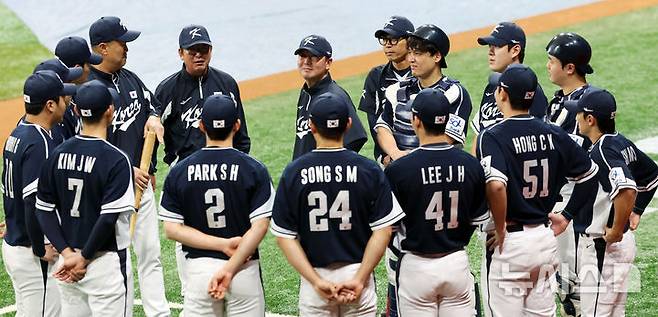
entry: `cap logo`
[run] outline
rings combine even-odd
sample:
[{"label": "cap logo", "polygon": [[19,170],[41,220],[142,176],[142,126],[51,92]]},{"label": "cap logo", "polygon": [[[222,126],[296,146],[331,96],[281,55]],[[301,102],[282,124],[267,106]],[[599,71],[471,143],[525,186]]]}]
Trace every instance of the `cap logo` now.
[{"label": "cap logo", "polygon": [[32,103],[30,101],[30,97],[31,96],[27,95],[22,96],[24,97],[24,102],[28,103]]},{"label": "cap logo", "polygon": [[524,98],[524,99],[528,100],[533,98],[535,93],[534,91],[529,91],[531,92],[526,92]]},{"label": "cap logo", "polygon": [[304,42],[303,46],[306,46],[310,44],[313,45],[314,45],[316,44],[312,41],[318,38],[312,37],[314,36],[310,36],[304,39]]},{"label": "cap logo", "polygon": [[390,26],[394,26],[394,23],[393,22],[397,20],[396,18],[392,17],[384,24],[383,28],[385,28],[390,25]]},{"label": "cap logo", "polygon": [[336,119],[332,120],[327,120],[327,128],[337,128],[339,125],[339,119]]},{"label": "cap logo", "polygon": [[491,33],[494,34],[492,33],[497,33],[500,31],[497,29],[503,26],[502,24],[497,24],[499,25],[496,25],[493,29]]},{"label": "cap logo", "polygon": [[198,36],[198,37],[202,37],[202,35],[198,33],[200,30],[200,28],[196,28],[192,29],[189,33],[191,35],[191,39],[193,39]]},{"label": "cap logo", "polygon": [[611,112],[610,120],[611,119],[615,119],[616,115],[616,111],[615,111]]},{"label": "cap logo", "polygon": [[80,109],[80,112],[82,116],[87,117],[91,117],[92,115],[92,111],[88,109]]},{"label": "cap logo", "polygon": [[444,124],[445,122],[445,118],[446,120],[445,116],[435,116],[435,118],[434,123],[437,124]]},{"label": "cap logo", "polygon": [[213,128],[225,128],[225,120],[213,120]]}]

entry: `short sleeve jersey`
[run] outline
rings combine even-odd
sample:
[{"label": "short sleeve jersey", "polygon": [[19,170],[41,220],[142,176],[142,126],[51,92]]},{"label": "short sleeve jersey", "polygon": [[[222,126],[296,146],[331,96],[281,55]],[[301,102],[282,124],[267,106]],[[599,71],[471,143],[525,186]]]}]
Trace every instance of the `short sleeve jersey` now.
[{"label": "short sleeve jersey", "polygon": [[99,251],[118,251],[126,248],[130,245],[129,228],[129,218],[134,209],[134,192],[132,166],[127,155],[106,140],[87,136],[78,135],[69,139],[55,149],[43,168],[38,186],[36,206],[41,212],[58,212],[60,223],[64,237],[70,247],[82,249],[87,242],[99,216],[108,213],[120,213],[112,236],[100,247]]},{"label": "short sleeve jersey", "polygon": [[[252,221],[270,217],[274,198],[274,191],[269,173],[264,165],[255,159],[233,148],[205,147],[173,166],[165,181],[159,214],[161,220],[184,224],[205,234],[223,238],[230,238],[244,235],[250,229]],[[219,251],[204,250],[182,245],[187,258],[209,257],[228,260],[229,256]],[[258,258],[257,250],[252,257],[253,260]]]},{"label": "short sleeve jersey", "polygon": [[325,267],[333,263],[357,263],[361,262],[366,246],[373,231],[392,225],[401,219],[404,215],[392,192],[383,172],[376,163],[348,150],[342,149],[321,149],[312,151],[289,164],[284,171],[279,183],[274,204],[271,232],[278,237],[294,239],[298,239],[312,266],[317,267]]},{"label": "short sleeve jersey", "polygon": [[450,252],[463,249],[469,242],[476,225],[486,222],[489,216],[485,203],[485,183],[484,172],[477,159],[465,152],[445,143],[422,145],[407,155],[393,162],[385,171],[394,193],[405,214],[398,232],[402,251],[429,254]]}]

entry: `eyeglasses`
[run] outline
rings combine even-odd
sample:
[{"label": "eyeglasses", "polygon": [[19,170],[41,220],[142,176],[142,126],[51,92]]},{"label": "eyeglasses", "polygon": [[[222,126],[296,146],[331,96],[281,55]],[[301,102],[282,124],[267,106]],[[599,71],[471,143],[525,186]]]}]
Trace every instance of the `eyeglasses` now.
[{"label": "eyeglasses", "polygon": [[184,50],[190,55],[195,55],[198,53],[202,55],[207,55],[211,48],[211,46],[202,44],[200,45],[196,45]]},{"label": "eyeglasses", "polygon": [[405,38],[378,38],[380,45],[385,46],[388,44],[393,45],[397,45],[400,41],[404,39]]}]

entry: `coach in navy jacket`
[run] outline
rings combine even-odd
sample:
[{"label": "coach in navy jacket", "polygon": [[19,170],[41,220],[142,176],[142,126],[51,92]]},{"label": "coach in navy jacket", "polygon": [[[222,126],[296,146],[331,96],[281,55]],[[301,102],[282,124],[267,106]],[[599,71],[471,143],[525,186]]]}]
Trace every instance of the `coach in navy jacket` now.
[{"label": "coach in navy jacket", "polygon": [[165,145],[165,154],[164,161],[168,164],[185,158],[197,150],[205,146],[206,139],[204,135],[199,129],[199,121],[205,97],[217,94],[230,96],[233,100],[238,111],[239,118],[242,124],[233,141],[233,146],[240,151],[248,154],[250,149],[250,140],[238,85],[234,78],[224,72],[209,66],[212,54],[212,44],[206,28],[199,25],[189,25],[182,30],[179,36],[179,56],[184,62],[181,70],[169,76],[160,83],[155,92],[155,96],[163,105],[162,121],[165,127],[164,141]]}]

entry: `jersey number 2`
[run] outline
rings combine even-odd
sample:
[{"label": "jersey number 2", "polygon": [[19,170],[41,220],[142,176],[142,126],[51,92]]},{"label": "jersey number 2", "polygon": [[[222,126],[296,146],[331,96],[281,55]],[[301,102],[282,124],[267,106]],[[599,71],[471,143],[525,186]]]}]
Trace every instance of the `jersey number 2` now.
[{"label": "jersey number 2", "polygon": [[[325,218],[320,218],[318,222],[318,217],[326,215],[327,211],[327,195],[321,191],[314,191],[309,193],[308,198],[308,203],[310,207],[316,207],[309,212],[309,225],[310,231],[329,231],[329,219]],[[352,226],[350,220],[352,213],[349,207],[349,191],[345,190],[340,190],[329,210],[329,218],[342,219],[338,230],[351,230]]]},{"label": "jersey number 2", "polygon": [[[443,216],[444,216],[443,201],[443,191],[436,191],[433,195],[427,208],[425,212],[425,219],[428,220],[436,221],[435,227],[435,231],[440,231],[444,229]],[[458,213],[459,191],[449,191],[448,195],[450,199],[450,219],[448,223],[448,229],[455,229],[458,225]]]},{"label": "jersey number 2", "polygon": [[225,209],[224,194],[222,190],[218,188],[213,188],[207,190],[204,195],[205,203],[212,206],[206,209],[206,213],[208,225],[209,228],[222,228],[226,227],[226,220],[224,215],[220,215]]}]

